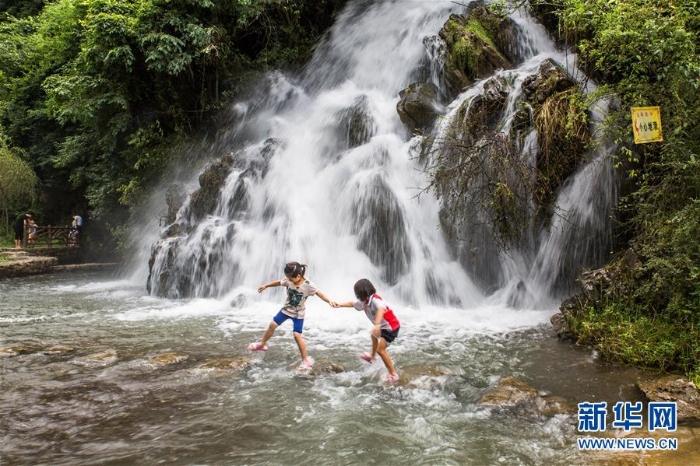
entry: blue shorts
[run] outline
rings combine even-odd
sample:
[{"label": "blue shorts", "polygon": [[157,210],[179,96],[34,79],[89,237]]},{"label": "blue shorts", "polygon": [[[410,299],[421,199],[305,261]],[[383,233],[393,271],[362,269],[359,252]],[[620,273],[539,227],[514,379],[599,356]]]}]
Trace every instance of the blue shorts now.
[{"label": "blue shorts", "polygon": [[293,332],[296,333],[302,334],[303,328],[304,319],[302,319],[291,317],[285,314],[280,310],[277,315],[273,317],[273,321],[278,325],[280,325],[286,321],[286,320],[291,319],[293,323]]}]

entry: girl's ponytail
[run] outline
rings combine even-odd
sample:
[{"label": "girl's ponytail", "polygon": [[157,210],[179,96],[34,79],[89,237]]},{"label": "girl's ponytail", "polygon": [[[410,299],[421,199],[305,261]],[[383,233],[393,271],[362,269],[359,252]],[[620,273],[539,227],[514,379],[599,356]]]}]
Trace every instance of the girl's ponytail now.
[{"label": "girl's ponytail", "polygon": [[285,265],[284,271],[285,275],[293,277],[300,276],[304,277],[307,268],[306,264],[301,264],[298,262],[290,262]]}]

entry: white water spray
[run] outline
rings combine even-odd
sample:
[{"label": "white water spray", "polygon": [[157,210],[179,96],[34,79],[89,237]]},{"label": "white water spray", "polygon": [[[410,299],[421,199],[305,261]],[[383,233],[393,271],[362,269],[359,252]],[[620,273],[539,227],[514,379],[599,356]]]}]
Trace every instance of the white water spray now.
[{"label": "white water spray", "polygon": [[[545,231],[529,233],[538,238],[539,252],[514,249],[505,254],[494,249],[482,251],[482,260],[498,278],[499,289],[481,290],[473,275],[486,272],[484,267],[466,267],[458,262],[439,228],[440,203],[429,193],[418,194],[430,182],[417,163],[420,138],[411,138],[395,111],[399,91],[417,80],[431,80],[446,95],[440,64],[444,53],[436,35],[456,5],[446,2],[386,2],[350,4],[320,46],[302,81],[294,82],[280,73],[271,74],[258,93],[246,102],[238,102],[233,110],[240,116],[234,129],[220,138],[214,158],[224,155],[223,147],[233,154],[233,166],[212,215],[198,219],[185,204],[176,221],[189,234],[161,241],[152,266],[151,292],[167,296],[225,297],[235,290],[254,290],[258,285],[280,276],[283,263],[294,259],[309,265],[309,275],[322,290],[334,296],[346,296],[357,278],[368,277],[388,297],[420,307],[432,304],[471,308],[485,303],[529,307],[550,303],[561,269],[555,262],[561,257],[576,257],[566,253],[565,248],[580,248],[561,239],[577,236],[561,231],[578,228],[579,212],[589,212],[587,223],[599,230],[608,212],[591,213],[575,203],[597,201],[579,198],[561,205],[570,212],[566,225],[554,224]],[[512,17],[520,28],[517,54],[524,60],[517,69],[497,72],[514,84],[500,128],[508,132],[520,94],[520,83],[548,57],[567,64],[572,60],[557,51],[542,27],[524,13],[516,12]],[[521,150],[524,158],[535,163],[537,138],[530,134]],[[581,169],[578,184],[589,185],[596,170]],[[457,98],[457,103],[482,92],[481,82]],[[442,125],[450,123],[458,103],[451,104]]]}]

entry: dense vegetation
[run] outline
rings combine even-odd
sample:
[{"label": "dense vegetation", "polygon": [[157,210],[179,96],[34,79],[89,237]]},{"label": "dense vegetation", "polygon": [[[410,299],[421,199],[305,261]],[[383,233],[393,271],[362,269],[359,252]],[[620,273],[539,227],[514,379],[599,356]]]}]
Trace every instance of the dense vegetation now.
[{"label": "dense vegetation", "polygon": [[[601,299],[584,299],[568,321],[581,343],[596,345],[607,357],[628,363],[689,373],[700,385],[700,123],[700,2],[687,0],[556,0],[536,3],[535,9],[545,13],[550,25],[558,28],[562,40],[578,50],[581,67],[601,84],[596,95],[615,95],[621,104],[609,117],[607,129],[620,146],[616,155],[622,190],[619,211],[618,257],[607,267],[608,281],[599,282]],[[632,139],[631,106],[661,106],[664,142],[634,146]]]},{"label": "dense vegetation", "polygon": [[258,73],[268,69],[297,67],[310,57],[311,48],[332,21],[332,14],[344,0],[233,0],[222,2],[207,0],[18,0],[0,4],[0,139],[6,152],[29,163],[41,181],[39,203],[30,207],[31,198],[25,196],[10,205],[11,214],[33,207],[42,223],[61,222],[74,208],[90,215],[92,226],[102,225],[113,234],[129,219],[129,208],[139,202],[147,188],[163,170],[174,143],[193,134],[206,123]]}]

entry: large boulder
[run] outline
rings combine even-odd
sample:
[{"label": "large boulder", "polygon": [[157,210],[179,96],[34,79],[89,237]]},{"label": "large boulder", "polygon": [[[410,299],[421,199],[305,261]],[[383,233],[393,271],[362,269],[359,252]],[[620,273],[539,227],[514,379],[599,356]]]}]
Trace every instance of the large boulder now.
[{"label": "large boulder", "polygon": [[700,419],[700,393],[694,383],[680,376],[668,375],[656,380],[638,381],[637,386],[644,394],[648,401],[655,402],[676,402],[677,406],[677,422],[690,422],[697,423]]},{"label": "large boulder", "polygon": [[496,387],[484,394],[479,401],[481,405],[490,407],[499,411],[506,411],[525,416],[550,417],[559,414],[573,413],[574,409],[571,403],[561,397],[552,396],[541,394],[534,388],[514,376],[506,376],[501,379]]},{"label": "large boulder", "polygon": [[547,59],[542,62],[537,73],[524,79],[521,86],[528,99],[537,103],[542,104],[553,94],[565,91],[573,87],[578,86],[576,80],[568,74],[566,70],[552,59]]},{"label": "large boulder", "polygon": [[351,149],[362,145],[368,142],[377,133],[377,125],[369,110],[369,98],[365,95],[357,97],[350,107],[339,112],[338,117],[338,138],[340,145],[339,150]]},{"label": "large boulder", "polygon": [[218,202],[221,190],[231,170],[234,160],[232,156],[225,156],[220,159],[210,164],[204,172],[200,175],[199,180],[200,188],[191,194],[190,205],[190,212],[196,218],[202,218],[213,212]]},{"label": "large boulder", "polygon": [[440,112],[440,107],[438,103],[438,87],[431,83],[413,83],[399,93],[400,99],[397,105],[397,111],[402,122],[413,130],[429,128],[433,123]]},{"label": "large boulder", "polygon": [[445,42],[447,50],[445,68],[445,75],[447,82],[453,93],[459,93],[467,86],[476,80],[491,75],[496,69],[506,69],[511,67],[511,61],[498,49],[499,27],[509,19],[496,17],[480,2],[475,2],[469,5],[466,15],[452,15],[438,34]]},{"label": "large boulder", "polygon": [[365,253],[371,259],[373,264],[381,267],[381,275],[383,280],[390,285],[396,284],[401,276],[409,269],[412,258],[411,249],[409,245],[408,231],[403,211],[396,196],[382,175],[378,174],[362,181],[362,185],[357,187],[364,194],[356,200],[352,213],[353,217],[352,233],[357,235],[359,249]]}]

